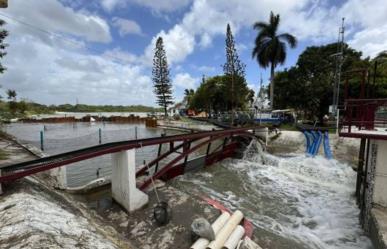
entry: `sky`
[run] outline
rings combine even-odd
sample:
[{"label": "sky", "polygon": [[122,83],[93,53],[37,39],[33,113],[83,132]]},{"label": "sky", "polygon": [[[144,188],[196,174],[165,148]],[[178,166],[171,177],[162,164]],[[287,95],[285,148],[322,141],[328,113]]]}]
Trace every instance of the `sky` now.
[{"label": "sky", "polygon": [[45,104],[60,104],[69,103],[96,104],[128,105],[141,104],[151,106],[156,106],[152,80],[152,62],[156,40],[159,35],[163,38],[169,64],[175,102],[182,100],[184,89],[197,87],[200,83],[203,75],[209,77],[223,73],[222,66],[225,62],[225,41],[226,25],[230,24],[241,60],[246,64],[246,79],[249,87],[258,92],[261,75],[264,85],[269,82],[269,70],[260,68],[251,55],[257,31],[252,28],[255,21],[269,21],[270,10],[281,15],[280,32],[289,32],[298,38],[298,46],[294,49],[288,49],[286,63],[276,69],[280,70],[295,65],[298,57],[306,47],[331,43],[337,40],[341,19],[345,16],[345,41],[357,50],[362,51],[364,57],[373,57],[379,52],[387,49],[387,0],[226,0],[27,0],[9,0],[9,8],[0,10],[0,18],[8,23],[3,27],[9,31],[7,53],[1,62],[7,69],[0,77],[1,96],[7,88],[17,90],[19,99],[25,99]]}]

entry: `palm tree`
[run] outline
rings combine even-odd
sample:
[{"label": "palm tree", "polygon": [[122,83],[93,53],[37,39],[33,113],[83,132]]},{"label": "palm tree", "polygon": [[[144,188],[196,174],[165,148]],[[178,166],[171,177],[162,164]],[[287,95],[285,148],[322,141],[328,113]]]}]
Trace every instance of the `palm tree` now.
[{"label": "palm tree", "polygon": [[253,27],[258,32],[257,36],[255,40],[255,46],[252,53],[252,57],[256,59],[258,63],[261,67],[266,68],[270,66],[271,71],[270,86],[270,102],[271,108],[273,108],[274,88],[274,75],[275,67],[279,64],[284,64],[286,57],[286,42],[292,48],[296,47],[297,43],[296,38],[292,35],[288,33],[278,34],[278,30],[280,21],[280,15],[274,15],[272,11],[270,14],[270,19],[268,23],[264,22],[256,22]]},{"label": "palm tree", "polygon": [[186,100],[187,104],[187,108],[188,107],[190,106],[190,103],[194,94],[194,90],[192,89],[185,89],[184,92],[185,95],[184,100]]},{"label": "palm tree", "polygon": [[16,98],[17,94],[15,90],[8,89],[7,91],[8,99],[14,101],[16,101]]}]

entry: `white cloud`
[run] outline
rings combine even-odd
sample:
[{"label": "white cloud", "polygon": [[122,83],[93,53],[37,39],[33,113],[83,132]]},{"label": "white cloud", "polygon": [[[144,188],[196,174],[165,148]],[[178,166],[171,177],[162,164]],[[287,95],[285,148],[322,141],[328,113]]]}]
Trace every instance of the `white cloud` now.
[{"label": "white cloud", "polygon": [[382,51],[387,49],[387,24],[382,25],[382,26],[374,28],[368,28],[356,33],[353,38],[349,41],[349,45],[354,48],[363,52],[363,57],[369,56],[374,57]]},{"label": "white cloud", "polygon": [[101,55],[107,59],[121,63],[123,62],[127,63],[136,64],[140,64],[141,62],[137,56],[133,54],[122,50],[123,49],[117,48],[113,48],[115,49],[107,50]]},{"label": "white cloud", "polygon": [[[338,6],[330,5],[326,1],[304,0],[277,0],[265,1],[247,0],[243,1],[235,0],[196,0],[180,22],[168,31],[164,31],[156,36],[163,34],[175,37],[174,44],[169,45],[171,50],[177,50],[179,53],[173,53],[172,61],[182,61],[195,50],[195,45],[205,48],[210,46],[215,36],[225,34],[227,22],[231,25],[234,36],[243,28],[251,29],[255,21],[268,21],[270,10],[281,15],[281,32],[288,32],[293,34],[301,41],[311,41],[317,44],[336,41],[342,16],[346,16],[346,29],[347,41],[351,44],[356,44],[357,48],[364,51],[367,55],[385,45],[378,39],[365,41],[359,37],[361,33],[368,32],[384,32],[380,25],[387,23],[387,5],[384,0],[350,0]],[[177,29],[179,34],[185,34],[182,36],[176,36]],[[183,46],[190,49],[177,49]],[[192,46],[188,40],[195,41]]]},{"label": "white cloud", "polygon": [[110,12],[114,9],[119,6],[121,6],[125,5],[125,1],[123,0],[101,0],[101,5],[106,11]]},{"label": "white cloud", "polygon": [[192,53],[194,49],[195,41],[193,36],[179,25],[175,25],[172,29],[167,32],[163,30],[153,37],[152,42],[148,46],[145,51],[145,56],[144,60],[147,65],[151,65],[154,54],[154,50],[157,38],[162,36],[165,50],[167,55],[168,63],[171,64],[183,61],[186,57],[188,55]]},{"label": "white cloud", "polygon": [[[4,88],[11,88],[16,90],[21,97],[25,97],[32,100],[45,103],[74,103],[77,97],[81,103],[100,104],[143,104],[154,105],[154,97],[152,91],[152,83],[150,77],[144,76],[143,67],[124,63],[115,62],[105,56],[89,55],[70,50],[57,47],[53,47],[43,43],[36,39],[30,39],[27,41],[17,41],[15,38],[8,50],[8,54],[4,61],[8,68],[7,72],[1,76]],[[24,47],[28,47],[32,51],[30,56],[24,57],[20,54]]]},{"label": "white cloud", "polygon": [[128,34],[134,34],[143,35],[141,28],[135,21],[130,20],[117,17],[114,17],[112,21],[113,21],[113,26],[117,27],[120,35],[122,37]]},{"label": "white cloud", "polygon": [[[13,0],[8,9],[1,11],[6,14],[21,21],[50,32],[64,33],[86,39],[87,41],[100,42],[106,43],[111,41],[111,38],[109,26],[103,19],[95,15],[75,11],[69,7],[65,7],[57,0],[41,0],[37,1],[31,0]],[[19,29],[35,36],[40,35],[42,40],[47,39],[47,34],[42,34],[42,32],[36,31],[26,26],[18,25]]]},{"label": "white cloud", "polygon": [[[155,105],[151,77],[149,72],[144,72],[145,68],[137,63],[137,56],[117,48],[107,51],[101,55],[96,54],[85,49],[84,40],[105,42],[110,36],[109,29],[99,29],[99,23],[107,23],[99,17],[71,10],[52,0],[45,0],[35,1],[36,6],[30,3],[33,1],[24,1],[29,8],[22,6],[20,1],[15,0],[11,13],[17,18],[29,23],[35,22],[45,29],[55,32],[59,32],[67,39],[60,39],[54,36],[34,30],[17,23],[9,21],[5,28],[11,32],[6,42],[11,45],[7,48],[7,56],[3,58],[2,63],[7,66],[7,70],[0,78],[4,89],[15,89],[20,97],[47,104],[75,103],[77,97],[81,103],[96,104],[140,104]],[[53,9],[40,8],[40,2],[48,4]],[[68,42],[72,35],[80,36],[72,42]],[[57,11],[68,13],[64,16],[60,16]],[[89,20],[100,20],[97,24]],[[56,14],[60,20],[55,19]],[[46,13],[49,9],[52,13]]]},{"label": "white cloud", "polygon": [[177,73],[173,79],[173,85],[178,87],[182,89],[192,89],[196,88],[196,84],[199,80],[198,79],[191,76],[190,74],[186,73]]},{"label": "white cloud", "polygon": [[122,7],[126,6],[130,3],[134,3],[134,4],[148,8],[156,12],[171,12],[176,11],[187,6],[191,1],[192,0],[102,0],[101,3],[102,7],[106,10],[110,12],[111,11],[118,7]]},{"label": "white cloud", "polygon": [[209,47],[212,43],[212,39],[210,35],[206,33],[205,33],[201,36],[199,44],[201,48],[205,48]]},{"label": "white cloud", "polygon": [[[74,103],[77,97],[81,103],[100,104],[143,104],[154,105],[154,97],[152,91],[152,83],[150,77],[144,75],[143,68],[135,65],[115,62],[104,56],[90,55],[56,47],[52,47],[43,43],[36,39],[29,39],[28,42],[20,41],[12,40],[12,45],[8,50],[8,54],[4,61],[8,68],[7,72],[0,77],[4,88],[10,88],[14,89],[18,92],[20,97],[24,97],[38,102],[50,104],[53,103]],[[29,57],[23,57],[20,55],[20,51],[28,45],[29,49],[33,51]]]}]

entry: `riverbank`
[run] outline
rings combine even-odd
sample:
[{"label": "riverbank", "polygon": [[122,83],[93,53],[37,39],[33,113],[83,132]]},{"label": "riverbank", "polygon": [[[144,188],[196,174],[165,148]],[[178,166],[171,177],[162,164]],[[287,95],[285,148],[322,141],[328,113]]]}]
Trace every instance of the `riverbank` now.
[{"label": "riverbank", "polygon": [[[89,248],[127,248],[131,249],[142,248],[156,249],[179,248],[187,248],[192,244],[190,226],[194,218],[203,217],[213,222],[220,212],[200,198],[186,194],[173,187],[166,185],[161,182],[157,182],[158,198],[168,202],[172,212],[172,217],[168,225],[159,227],[152,218],[154,205],[158,202],[154,191],[148,190],[150,201],[148,205],[142,209],[129,214],[119,205],[112,200],[109,186],[87,195],[73,195],[51,187],[49,176],[45,174],[39,174],[32,177],[27,177],[14,183],[5,186],[5,194],[0,197],[0,244],[6,248],[21,248],[26,245],[30,248],[72,248],[76,247]],[[29,151],[9,140],[4,148],[18,149],[15,156],[25,155],[24,159],[28,160],[36,158]],[[7,164],[13,162],[7,160]]]}]

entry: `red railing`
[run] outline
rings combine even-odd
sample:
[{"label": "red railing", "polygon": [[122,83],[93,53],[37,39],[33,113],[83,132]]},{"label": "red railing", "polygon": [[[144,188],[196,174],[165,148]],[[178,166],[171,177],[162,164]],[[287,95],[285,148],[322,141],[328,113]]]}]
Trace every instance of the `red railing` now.
[{"label": "red railing", "polygon": [[[117,142],[103,144],[69,152],[34,160],[11,165],[5,165],[0,167],[3,175],[0,176],[0,183],[12,181],[33,174],[62,166],[108,154],[114,153],[125,150],[140,148],[153,145],[168,144],[170,145],[170,151],[162,155],[155,155],[156,159],[152,161],[146,168],[142,168],[136,175],[139,176],[143,174],[148,167],[152,167],[163,158],[183,147],[183,152],[177,158],[181,159],[200,147],[208,144],[216,139],[223,139],[229,137],[231,138],[235,136],[250,137],[255,135],[248,131],[254,128],[244,127],[246,128],[236,128],[224,130],[206,131],[188,134],[176,135],[162,137],[142,139]],[[158,178],[169,169],[175,166],[178,160],[174,160],[161,170],[161,174],[157,171],[155,178]],[[178,142],[183,142],[184,145],[201,140],[206,139],[205,142],[202,142],[192,148],[181,145],[175,147],[173,143]]]},{"label": "red railing", "polygon": [[[374,130],[379,127],[387,127],[387,103],[387,99],[347,99],[345,102],[345,112],[344,117],[340,123],[341,131],[345,133],[352,133],[353,129],[362,130]],[[379,112],[382,111],[384,106],[386,109],[386,117]]]}]

